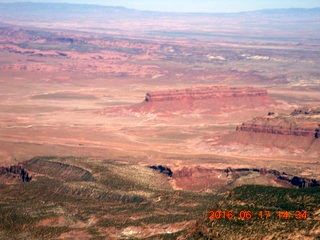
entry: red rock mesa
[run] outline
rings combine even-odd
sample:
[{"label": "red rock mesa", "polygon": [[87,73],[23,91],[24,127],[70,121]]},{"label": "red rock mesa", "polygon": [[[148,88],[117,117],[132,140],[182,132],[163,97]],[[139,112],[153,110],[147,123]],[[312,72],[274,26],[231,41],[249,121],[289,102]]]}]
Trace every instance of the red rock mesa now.
[{"label": "red rock mesa", "polygon": [[239,111],[267,106],[275,103],[275,101],[269,97],[266,90],[252,87],[240,87],[218,86],[202,86],[192,88],[172,90],[152,91],[146,94],[145,99],[142,103],[131,106],[130,109],[134,111],[145,112],[175,112],[177,111],[199,113],[225,113]]},{"label": "red rock mesa", "polygon": [[223,98],[230,98],[253,97],[258,97],[256,96],[262,97],[267,96],[267,90],[259,89],[251,87],[244,87],[240,88],[224,86],[206,86],[204,87],[197,87],[185,89],[173,90],[157,91],[151,92],[146,94],[145,101],[148,102],[176,101],[187,99],[188,100],[201,100]]},{"label": "red rock mesa", "polygon": [[275,147],[295,151],[301,151],[305,153],[309,153],[315,156],[320,156],[320,140],[319,136],[320,128],[320,109],[311,108],[307,111],[298,108],[288,115],[283,115],[271,114],[266,117],[258,117],[237,127],[236,132],[232,137],[233,140],[237,140],[242,143],[259,145],[267,147]]}]

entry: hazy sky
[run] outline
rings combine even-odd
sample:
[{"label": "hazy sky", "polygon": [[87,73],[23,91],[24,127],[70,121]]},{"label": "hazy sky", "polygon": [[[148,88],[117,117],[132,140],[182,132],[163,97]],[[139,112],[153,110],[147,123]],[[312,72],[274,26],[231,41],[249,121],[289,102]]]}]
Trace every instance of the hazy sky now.
[{"label": "hazy sky", "polygon": [[[20,2],[54,2],[85,3],[114,6],[123,6],[125,7],[143,10],[169,11],[178,12],[236,12],[263,9],[286,8],[307,8],[320,7],[320,0],[93,0],[91,1],[85,0],[20,0]],[[0,0],[0,2],[12,2],[14,1]]]}]

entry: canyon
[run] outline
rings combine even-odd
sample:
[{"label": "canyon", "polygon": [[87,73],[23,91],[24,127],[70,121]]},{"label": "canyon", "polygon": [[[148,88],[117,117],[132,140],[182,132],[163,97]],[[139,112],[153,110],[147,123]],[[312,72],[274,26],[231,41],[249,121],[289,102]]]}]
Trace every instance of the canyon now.
[{"label": "canyon", "polygon": [[283,187],[300,187],[298,188],[316,187],[320,186],[320,181],[315,179],[304,178],[300,176],[296,176],[275,170],[269,169],[247,168],[233,168],[229,167],[225,169],[210,169],[196,166],[192,168],[185,167],[174,172],[172,176],[172,181],[174,182],[174,186],[178,189],[198,191],[205,191],[209,189],[227,190],[231,190],[236,187],[248,184],[254,184],[258,182],[261,185]]},{"label": "canyon", "polygon": [[[0,239],[9,239],[198,239],[304,239],[317,240],[319,233],[319,191],[320,169],[319,159],[320,49],[319,9],[289,9],[220,14],[189,14],[148,12],[116,7],[68,4],[12,3],[0,3],[0,167]],[[208,210],[252,211],[255,216],[250,222],[239,219],[212,222],[208,218]],[[270,218],[262,219],[256,214],[263,209],[275,212],[306,210],[309,218],[303,220]]]}]

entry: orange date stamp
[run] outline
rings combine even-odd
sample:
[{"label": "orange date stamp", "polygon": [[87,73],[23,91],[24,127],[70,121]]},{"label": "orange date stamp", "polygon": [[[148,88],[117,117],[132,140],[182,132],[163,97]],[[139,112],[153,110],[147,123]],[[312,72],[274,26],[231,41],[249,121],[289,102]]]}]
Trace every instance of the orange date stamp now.
[{"label": "orange date stamp", "polygon": [[302,220],[307,219],[308,216],[307,211],[303,210],[289,211],[280,211],[260,210],[255,212],[253,211],[247,210],[243,210],[235,212],[236,211],[230,210],[210,210],[208,214],[209,214],[208,219],[211,221],[222,219],[235,220],[239,219],[240,220],[264,219],[268,219],[270,218],[274,219],[287,220],[291,219]]}]

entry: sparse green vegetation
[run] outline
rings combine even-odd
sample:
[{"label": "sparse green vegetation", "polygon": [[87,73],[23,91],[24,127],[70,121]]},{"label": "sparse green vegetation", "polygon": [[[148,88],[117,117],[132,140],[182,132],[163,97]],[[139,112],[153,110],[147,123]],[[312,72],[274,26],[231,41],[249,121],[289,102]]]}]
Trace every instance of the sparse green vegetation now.
[{"label": "sparse green vegetation", "polygon": [[287,188],[280,188],[264,186],[244,186],[233,189],[235,199],[245,201],[250,204],[261,205],[261,206],[270,207],[283,210],[300,210],[302,209],[307,210],[311,210],[316,208],[320,206],[320,188],[318,187],[301,189]]},{"label": "sparse green vegetation", "polygon": [[[292,189],[263,186],[248,185],[235,188],[231,194],[233,195],[217,205],[212,205],[211,209],[222,210],[232,210],[237,217],[240,211],[251,211],[252,216],[251,220],[234,218],[230,220],[226,218],[216,219],[210,221],[207,216],[198,222],[196,229],[191,235],[188,235],[188,239],[235,239],[235,235],[237,238],[260,239],[268,236],[272,239],[295,239],[295,237],[315,237],[311,239],[316,239],[317,233],[311,230],[317,228],[318,221],[314,213],[319,210],[320,202],[320,188]],[[306,210],[308,214],[307,219],[295,219],[295,212],[298,210]],[[259,212],[263,210],[270,210],[271,216],[267,218],[259,218]],[[289,211],[291,218],[279,218],[278,211]]]},{"label": "sparse green vegetation", "polygon": [[[94,182],[84,182],[60,181],[58,177],[48,177],[44,172],[29,183],[21,183],[10,185],[1,185],[0,193],[3,197],[0,201],[0,230],[3,236],[15,236],[18,240],[22,236],[29,236],[34,239],[50,239],[73,230],[75,225],[81,225],[80,229],[84,230],[95,239],[101,239],[105,236],[105,229],[123,229],[132,227],[168,225],[201,219],[195,227],[195,232],[189,229],[179,230],[174,233],[165,233],[152,236],[161,239],[176,239],[179,235],[191,239],[230,239],[234,236],[242,236],[251,239],[253,235],[259,238],[267,233],[278,233],[288,237],[291,232],[304,230],[306,236],[312,234],[312,229],[317,222],[315,218],[315,211],[320,207],[320,188],[292,189],[250,185],[238,187],[228,194],[224,193],[218,194],[187,191],[175,191],[162,185],[162,174],[147,168],[134,165],[111,162],[99,163],[99,167],[94,161],[88,162],[88,159],[68,157],[69,158],[43,157],[41,167],[45,169],[44,162],[49,161],[64,163],[49,166],[62,167],[67,165],[77,164],[75,169],[84,168],[94,176]],[[252,219],[248,220],[236,219],[223,219],[212,221],[208,221],[208,213],[209,209],[231,210],[236,214],[244,210],[249,210],[253,213]],[[303,220],[291,219],[279,219],[275,211],[288,211],[292,213],[297,210],[307,210],[308,218]],[[41,221],[60,217],[65,219],[61,225],[53,226],[45,226],[37,224]],[[262,210],[270,210],[273,214],[269,219],[260,219],[258,213]]]},{"label": "sparse green vegetation", "polygon": [[[209,193],[201,193],[172,190],[164,184],[163,175],[149,168],[109,162],[97,165],[93,162],[89,162],[84,158],[75,158],[39,157],[35,163],[42,160],[41,167],[42,174],[37,176],[28,184],[1,185],[0,194],[5,197],[0,200],[1,206],[1,214],[8,217],[2,218],[1,231],[16,237],[21,233],[31,235],[35,239],[52,238],[72,229],[73,224],[82,224],[94,238],[105,236],[101,229],[113,227],[120,229],[127,227],[154,224],[172,224],[180,222],[194,220],[200,217],[209,205],[222,198]],[[75,182],[61,181],[58,176],[54,177],[51,172],[56,170],[50,169],[49,173],[50,177],[45,175],[45,161],[60,162],[64,164],[48,164],[52,167],[62,167],[74,163],[79,168],[83,167],[92,173],[95,179],[93,182]],[[39,221],[61,216],[66,219],[63,226],[50,226],[46,227],[37,225]],[[176,233],[160,234],[161,239],[174,239]],[[92,218],[98,219],[94,224],[88,225]],[[28,229],[33,229],[31,234]],[[185,203],[197,203],[189,205]]]},{"label": "sparse green vegetation", "polygon": [[[320,178],[319,150],[320,54],[319,42],[320,36],[319,9],[288,9],[219,14],[161,13],[87,4],[0,3],[0,240],[59,239],[180,239],[264,240],[293,239],[320,240],[320,204],[319,188],[301,189],[274,188],[265,186],[294,186],[303,187],[318,186]],[[244,210],[254,214],[250,220],[234,219],[207,220],[209,209],[231,210],[238,215]],[[309,212],[306,219],[278,219],[277,211],[294,213],[297,209]],[[23,166],[28,171],[6,170],[7,166],[18,166],[29,159],[33,159]],[[257,215],[262,209],[274,213],[267,220]],[[160,91],[159,103],[150,94]],[[215,85],[223,85],[225,89],[210,90]],[[156,166],[153,171],[146,166]]]}]

